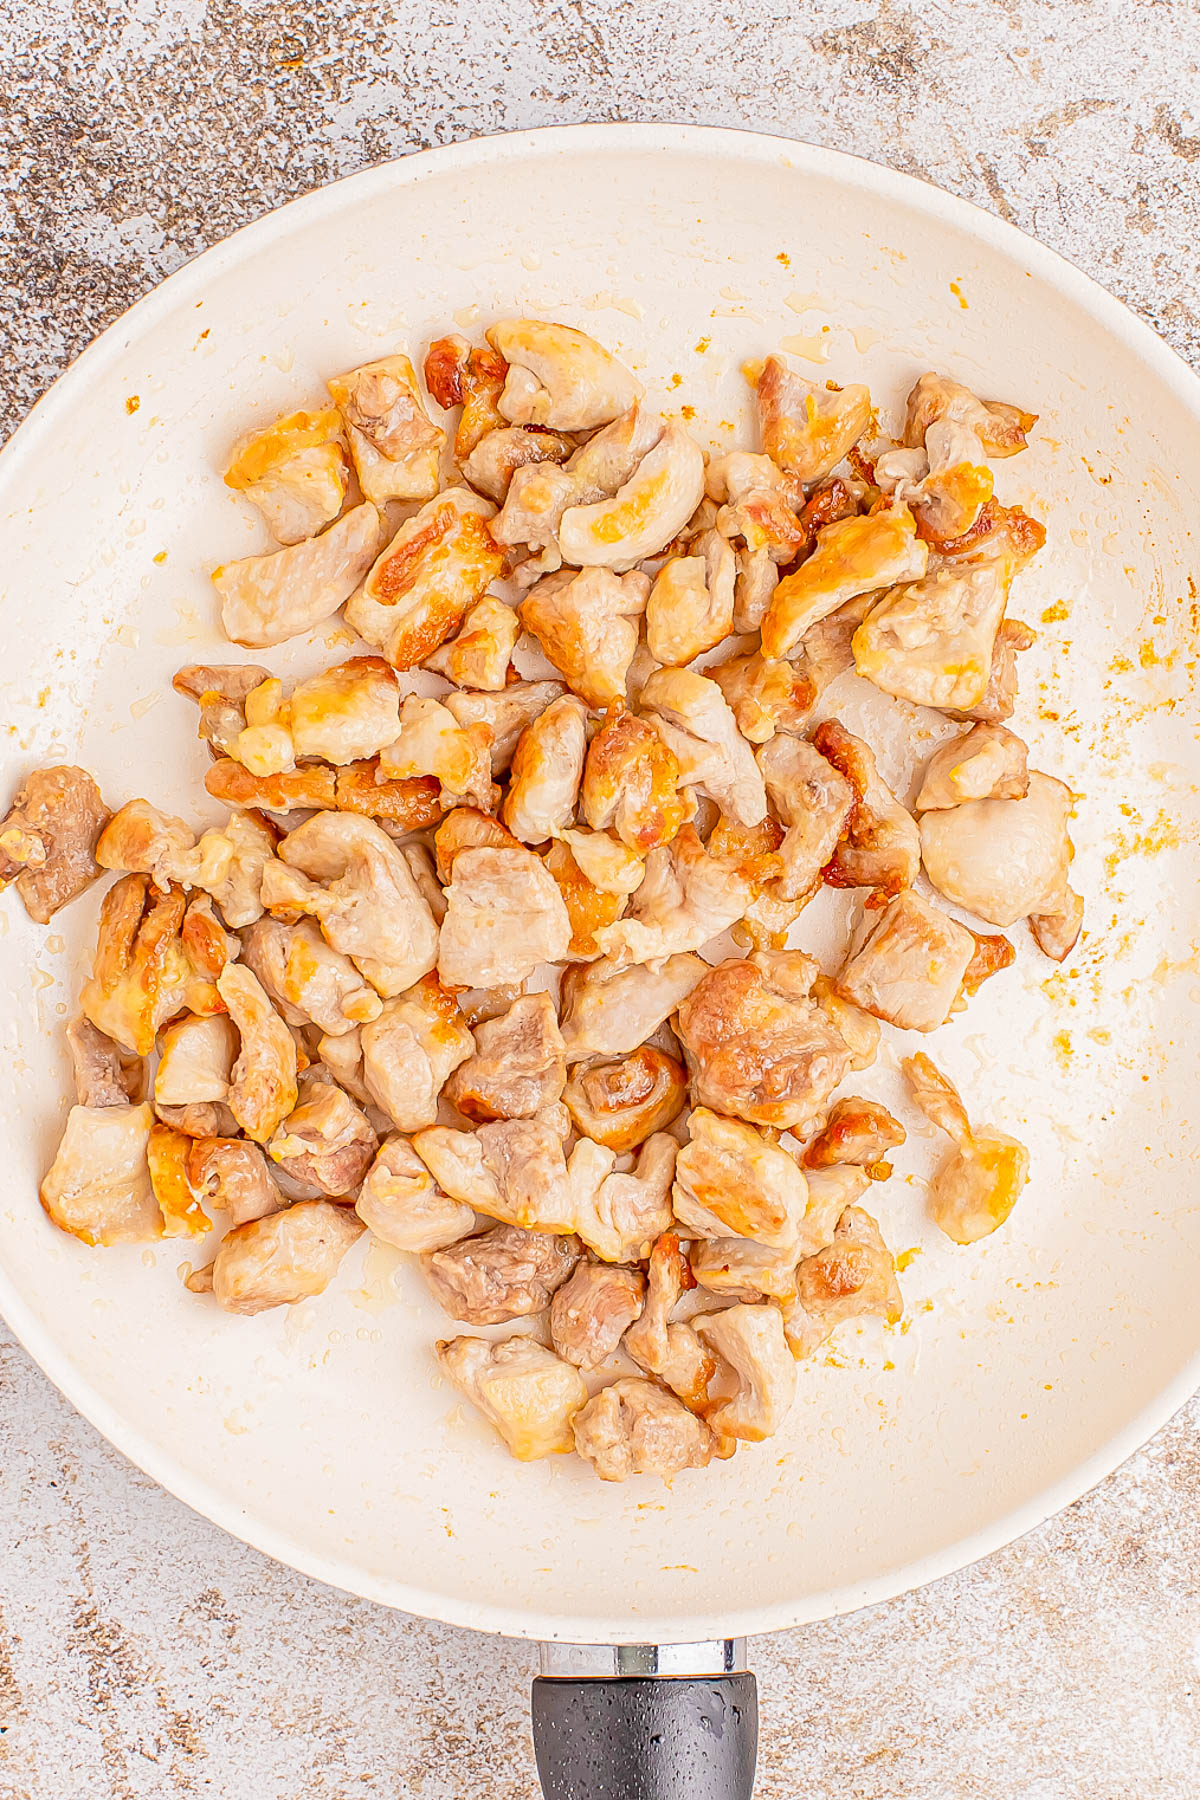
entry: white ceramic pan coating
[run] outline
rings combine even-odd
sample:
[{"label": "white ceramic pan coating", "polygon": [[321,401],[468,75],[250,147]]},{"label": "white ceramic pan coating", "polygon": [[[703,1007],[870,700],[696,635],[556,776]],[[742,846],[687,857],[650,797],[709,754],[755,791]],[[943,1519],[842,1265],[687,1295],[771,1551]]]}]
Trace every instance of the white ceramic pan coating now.
[{"label": "white ceramic pan coating", "polygon": [[[205,808],[193,710],[168,689],[177,665],[225,656],[206,571],[262,542],[216,471],[239,431],[320,396],[326,375],[451,327],[476,332],[498,315],[529,312],[584,326],[627,358],[666,408],[692,407],[702,442],[748,424],[742,361],[783,345],[807,372],[867,381],[886,414],[927,366],[1042,415],[1029,454],[1000,466],[1000,491],[1046,519],[1051,539],[1013,606],[1041,635],[1022,665],[1021,729],[1040,763],[1078,789],[1076,884],[1088,898],[1088,937],[1064,970],[1023,952],[929,1048],[963,1086],[975,1115],[1028,1141],[1034,1177],[1010,1224],[981,1246],[955,1248],[924,1220],[921,1179],[935,1148],[918,1130],[874,1204],[904,1267],[905,1320],[898,1330],[844,1328],[833,1350],[801,1368],[797,1405],[779,1438],[675,1482],[604,1486],[574,1458],[519,1467],[435,1374],[429,1344],[447,1329],[415,1271],[370,1243],[356,1248],[327,1295],[289,1311],[233,1320],[180,1286],[180,1248],[89,1250],[49,1227],[35,1193],[64,1117],[69,1080],[60,1031],[92,947],[95,896],[37,929],[10,895],[0,905],[4,1154],[0,1307],[56,1385],[130,1458],[203,1514],[288,1564],[372,1599],[468,1626],[530,1636],[618,1642],[698,1639],[780,1628],[883,1598],[961,1565],[1026,1530],[1096,1481],[1158,1426],[1200,1380],[1200,1208],[1196,1207],[1197,791],[1193,526],[1200,513],[1200,384],[1142,324],[1057,257],[968,205],[874,166],[762,136],[617,125],[471,142],[373,170],[285,208],[192,263],[105,333],[39,406],[0,458],[0,712],[5,795],[33,765],[76,758],[94,770],[112,804],[138,793],[192,817]],[[320,634],[267,657],[284,674],[344,655]],[[895,1099],[895,1044],[860,1087]]]}]

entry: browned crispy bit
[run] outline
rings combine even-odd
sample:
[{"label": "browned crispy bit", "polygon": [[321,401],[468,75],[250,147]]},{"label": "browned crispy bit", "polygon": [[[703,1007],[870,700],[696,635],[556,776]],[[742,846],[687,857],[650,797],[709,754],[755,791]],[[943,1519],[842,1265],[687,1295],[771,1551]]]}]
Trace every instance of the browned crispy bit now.
[{"label": "browned crispy bit", "polygon": [[811,740],[820,754],[852,784],[856,797],[844,833],[831,860],[821,872],[826,884],[837,887],[869,886],[874,890],[866,904],[875,910],[913,883],[920,866],[920,838],[914,821],[878,773],[874,754],[864,741],[854,736],[835,718],[820,723]]},{"label": "browned crispy bit", "polygon": [[943,540],[936,546],[940,557],[978,556],[995,550],[1009,556],[1015,569],[1023,568],[1044,545],[1046,536],[1045,526],[1025,513],[1019,506],[1008,507],[993,498],[984,504],[973,524],[957,538]]},{"label": "browned crispy bit", "polygon": [[473,848],[521,849],[520,843],[497,818],[476,808],[461,805],[447,813],[434,834],[437,875],[444,887],[450,882],[455,858],[461,850]]},{"label": "browned crispy bit", "polygon": [[276,813],[285,813],[295,810],[332,810],[337,805],[334,768],[324,764],[300,764],[294,770],[267,776],[256,776],[233,758],[220,758],[212,764],[205,774],[205,787],[213,797],[237,806],[259,808]]},{"label": "browned crispy bit", "polygon": [[426,829],[442,818],[444,810],[440,797],[442,785],[435,777],[425,776],[377,781],[378,757],[347,765],[336,772],[336,808],[371,817],[392,832]]},{"label": "browned crispy bit", "polygon": [[426,384],[437,404],[448,409],[460,404],[463,409],[456,432],[454,449],[456,460],[463,461],[488,431],[504,426],[507,422],[498,411],[497,403],[508,372],[508,363],[488,345],[472,346],[461,336],[449,335],[431,343],[426,354],[424,370]]},{"label": "browned crispy bit", "polygon": [[755,826],[743,826],[721,814],[708,838],[707,847],[710,855],[718,858],[760,892],[764,885],[782,874],[782,861],[777,853],[784,837],[783,827],[769,815]]},{"label": "browned crispy bit", "polygon": [[100,873],[94,852],[110,814],[92,777],[78,767],[62,765],[33,771],[22,785],[6,818],[0,822],[0,888],[14,882],[29,915],[38,923],[46,924],[59,909],[86,890]]},{"label": "browned crispy bit", "polygon": [[93,975],[82,989],[83,1010],[95,1026],[127,1050],[144,1057],[152,1052],[158,1027],[181,1008],[189,981],[194,979],[179,939],[187,903],[182,889],[173,886],[165,895],[152,892],[147,874],[127,874],[110,888],[102,903]]},{"label": "browned crispy bit", "polygon": [[805,1151],[804,1162],[809,1168],[822,1169],[847,1164],[862,1166],[872,1173],[875,1168],[888,1168],[881,1161],[885,1152],[903,1144],[906,1139],[905,1129],[880,1103],[848,1095],[835,1103],[824,1128]]},{"label": "browned crispy bit", "polygon": [[568,955],[574,959],[592,959],[600,953],[594,932],[615,922],[622,913],[626,897],[596,888],[580,868],[567,845],[556,840],[545,854],[544,861],[558,886],[570,919],[572,934]]},{"label": "browned crispy bit", "polygon": [[972,932],[976,947],[962,979],[960,994],[964,998],[974,995],[985,980],[1011,965],[1015,960],[1016,951],[1010,941],[1002,934],[989,935]]},{"label": "browned crispy bit", "polygon": [[816,487],[799,513],[799,519],[808,539],[806,549],[810,548],[817,531],[830,524],[855,515],[860,510],[857,497],[847,482],[838,477],[829,477]]}]

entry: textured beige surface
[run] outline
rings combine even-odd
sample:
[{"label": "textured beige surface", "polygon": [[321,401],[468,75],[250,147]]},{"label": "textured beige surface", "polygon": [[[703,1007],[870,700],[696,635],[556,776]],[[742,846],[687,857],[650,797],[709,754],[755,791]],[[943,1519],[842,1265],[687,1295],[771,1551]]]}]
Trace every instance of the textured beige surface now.
[{"label": "textured beige surface", "polygon": [[[1200,363],[1197,269],[1200,251],[1200,26],[1191,0],[961,0],[909,9],[897,4],[632,7],[615,2],[403,8],[372,0],[266,5],[259,0],[16,0],[0,25],[0,149],[8,269],[0,278],[0,429],[11,427],[50,379],[106,322],[186,257],[295,193],[376,160],[479,132],[600,118],[673,118],[769,129],[854,151],[931,178],[1015,221],[1087,268]],[[345,1800],[362,1794],[509,1800],[535,1792],[524,1713],[534,1650],[382,1612],[290,1574],[202,1523],[133,1470],[62,1403],[15,1345],[0,1342],[0,1800],[113,1800],[191,1794],[241,1800]],[[1147,1450],[1058,1520],[986,1563],[890,1606],[753,1645],[763,1702],[761,1800],[1195,1800],[1200,1786],[1200,1409],[1194,1402]]]}]

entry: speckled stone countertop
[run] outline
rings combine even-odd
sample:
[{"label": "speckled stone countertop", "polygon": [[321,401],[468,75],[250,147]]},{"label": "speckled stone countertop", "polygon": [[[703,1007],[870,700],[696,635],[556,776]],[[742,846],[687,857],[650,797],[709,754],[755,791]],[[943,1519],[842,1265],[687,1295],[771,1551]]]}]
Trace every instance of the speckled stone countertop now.
[{"label": "speckled stone countertop", "polygon": [[[595,119],[679,120],[753,127],[843,148],[928,178],[997,212],[1066,254],[1139,311],[1182,353],[1200,364],[1200,26],[1193,0],[838,0],[640,6],[628,0],[496,0],[416,6],[376,0],[12,0],[0,22],[0,239],[11,256],[0,274],[0,434],[13,427],[47,384],[102,327],[183,260],[291,196],[370,163],[476,133]],[[187,1794],[233,1800],[345,1800],[364,1795],[511,1800],[536,1793],[525,1714],[536,1650],[385,1612],[277,1567],[195,1517],[111,1451],[0,1331],[0,1800],[129,1800]],[[761,1800],[1197,1800],[1200,1783],[1200,1407],[1194,1401],[1138,1457],[1058,1519],[986,1562],[893,1604],[752,1644],[762,1700]]]}]

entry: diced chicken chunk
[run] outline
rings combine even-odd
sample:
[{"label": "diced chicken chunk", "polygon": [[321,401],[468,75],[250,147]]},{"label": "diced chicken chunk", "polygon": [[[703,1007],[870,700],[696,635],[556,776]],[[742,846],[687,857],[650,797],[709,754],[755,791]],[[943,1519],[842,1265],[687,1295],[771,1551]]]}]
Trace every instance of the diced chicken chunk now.
[{"label": "diced chicken chunk", "polygon": [[363,1060],[363,1081],[369,1097],[402,1131],[410,1132],[436,1123],[439,1097],[448,1079],[475,1052],[475,1041],[453,998],[432,972],[406,992],[385,1002],[378,1016],[363,1026],[360,1037]]},{"label": "diced chicken chunk", "polygon": [[806,1167],[814,1170],[849,1164],[871,1168],[880,1163],[888,1150],[901,1146],[906,1140],[905,1128],[879,1103],[849,1095],[835,1103],[822,1130],[805,1151],[804,1160]]},{"label": "diced chicken chunk", "polygon": [[340,1035],[378,1016],[382,1004],[374,988],[365,980],[348,957],[328,945],[315,921],[305,918],[292,925],[264,917],[248,929],[243,936],[243,961],[256,975],[286,1021],[292,1025],[314,1024],[326,1035]]},{"label": "diced chicken chunk", "polygon": [[552,876],[538,858],[525,849],[464,849],[456,856],[447,893],[448,908],[441,930],[438,970],[442,981],[449,987],[492,987],[526,980],[541,964],[564,960],[571,939],[569,915]]},{"label": "diced chicken chunk", "polygon": [[233,1227],[268,1215],[281,1209],[284,1202],[260,1145],[238,1138],[203,1137],[193,1141],[187,1158],[187,1179],[198,1200],[207,1202],[215,1210],[227,1212]]},{"label": "diced chicken chunk", "polygon": [[[579,1263],[580,1244],[573,1236],[526,1230],[512,1225],[500,1225],[425,1256],[424,1271],[433,1295],[452,1318],[473,1325],[494,1325],[543,1312]],[[577,1357],[566,1358],[580,1367]]]},{"label": "diced chicken chunk", "polygon": [[161,1106],[181,1106],[196,1103],[225,1101],[228,1097],[233,1067],[239,1048],[238,1034],[229,1017],[221,1015],[202,1017],[188,1015],[166,1028],[162,1036],[160,1058],[154,1080],[154,1100]]},{"label": "diced chicken chunk", "polygon": [[834,390],[796,375],[778,355],[767,357],[755,389],[763,449],[780,468],[806,486],[814,485],[842,461],[867,430],[871,419],[870,390],[859,384]]},{"label": "diced chicken chunk", "polygon": [[985,450],[992,456],[1007,457],[1025,448],[1028,434],[1038,417],[1008,403],[980,401],[965,385],[931,371],[921,376],[908,395],[904,442],[911,446],[924,444],[929,427],[937,422],[946,421],[964,426],[976,433]]},{"label": "diced chicken chunk", "polygon": [[297,1104],[297,1047],[287,1026],[275,1012],[264,989],[250,968],[231,962],[216,983],[240,1038],[240,1053],[233,1068],[228,1097],[229,1107],[242,1130],[257,1142],[265,1143]]},{"label": "diced chicken chunk", "polygon": [[803,730],[817,698],[817,687],[809,673],[792,661],[767,659],[759,650],[733,657],[709,670],[708,675],[721,689],[741,735],[753,744],[767,743],[777,732],[792,733]]},{"label": "diced chicken chunk", "polygon": [[990,1234],[1007,1220],[1028,1179],[1029,1155],[1025,1147],[1013,1138],[988,1126],[972,1131],[958,1091],[925,1055],[917,1054],[902,1065],[915,1101],[934,1124],[951,1136],[954,1146],[936,1171],[930,1186],[930,1211],[941,1230],[958,1244],[970,1244]]},{"label": "diced chicken chunk", "polygon": [[799,1245],[794,1243],[786,1249],[772,1248],[747,1238],[726,1236],[699,1240],[692,1245],[688,1258],[696,1282],[710,1292],[731,1300],[752,1303],[765,1299],[784,1301],[794,1296]]},{"label": "diced chicken chunk", "polygon": [[938,750],[926,766],[914,809],[918,812],[946,810],[968,801],[992,799],[1021,799],[1028,791],[1027,747],[1021,739],[1002,725],[979,723]]},{"label": "diced chicken chunk", "polygon": [[466,1117],[476,1121],[535,1116],[561,1098],[566,1077],[565,1051],[553,1003],[548,993],[540,992],[517,999],[505,1014],[476,1026],[473,1055],[459,1065],[446,1086],[446,1098]]},{"label": "diced chicken chunk", "polygon": [[[793,561],[805,544],[807,535],[793,508],[802,498],[800,484],[767,455],[736,451],[709,461],[705,488],[710,499],[721,503],[715,526],[726,539],[741,540],[750,559],[762,559],[770,568]],[[762,614],[758,619],[740,629],[756,629]]]},{"label": "diced chicken chunk", "polygon": [[682,1064],[662,1050],[646,1044],[622,1059],[577,1066],[561,1095],[579,1132],[621,1155],[634,1149],[655,1131],[665,1130],[681,1112],[687,1095],[687,1076]]},{"label": "diced chicken chunk", "polygon": [[500,322],[487,331],[488,342],[508,365],[505,385],[497,406],[502,416],[513,424],[545,426],[564,432],[591,431],[624,413],[642,395],[642,386],[614,356],[587,334],[568,326],[539,320],[517,319]]},{"label": "diced chicken chunk", "polygon": [[649,677],[641,696],[642,710],[654,723],[678,762],[682,785],[698,785],[737,823],[748,826],[759,823],[767,814],[764,783],[750,747],[738,731],[734,715],[717,683],[689,669],[662,669]]},{"label": "diced chicken chunk", "polygon": [[504,558],[486,527],[495,510],[490,502],[462,487],[444,490],[403,523],[386,549],[380,554],[346,608],[346,621],[369,643],[378,648],[395,669],[412,669],[461,629],[465,615],[503,570]]},{"label": "diced chicken chunk", "polygon": [[545,864],[555,880],[567,910],[571,925],[571,938],[567,954],[572,961],[594,960],[600,953],[596,933],[615,922],[625,910],[625,897],[597,888],[586,875],[565,842],[555,840],[544,853]]},{"label": "diced chicken chunk", "polygon": [[551,1337],[557,1354],[581,1369],[595,1369],[614,1353],[628,1327],[641,1311],[645,1292],[645,1277],[636,1269],[586,1262],[579,1264],[568,1282],[556,1292],[550,1308]]},{"label": "diced chicken chunk", "polygon": [[620,1482],[636,1475],[653,1475],[668,1479],[687,1469],[706,1467],[717,1448],[711,1429],[678,1399],[650,1381],[627,1377],[600,1391],[575,1416],[573,1425],[575,1448],[602,1480]]},{"label": "diced chicken chunk", "polygon": [[363,496],[379,506],[390,500],[425,500],[438,492],[439,454],[446,433],[430,420],[421,397],[413,367],[407,355],[398,353],[361,366],[329,381],[328,388],[342,417]]},{"label": "diced chicken chunk", "polygon": [[363,1181],[354,1209],[363,1223],[382,1241],[409,1253],[431,1252],[457,1242],[475,1228],[475,1216],[473,1208],[444,1194],[433,1177],[402,1136],[385,1139]]},{"label": "diced chicken chunk", "polygon": [[444,695],[444,706],[462,726],[486,725],[491,731],[491,764],[493,775],[499,775],[507,771],[522,731],[564,692],[562,684],[554,681],[514,682],[499,692],[454,691]]},{"label": "diced chicken chunk", "polygon": [[566,569],[547,576],[531,590],[517,609],[521,623],[537,639],[548,659],[559,669],[571,688],[591,707],[600,708],[625,697],[627,672],[638,642],[638,620],[645,610],[650,580],[638,572],[618,576],[606,568],[591,568],[578,572]]},{"label": "diced chicken chunk", "polygon": [[858,949],[852,953],[837,978],[836,991],[841,997],[895,1026],[927,1032],[937,1029],[949,1016],[976,948],[974,937],[967,929],[909,889],[889,902]]},{"label": "diced chicken chunk", "polygon": [[570,439],[558,433],[531,427],[503,426],[489,432],[480,439],[462,465],[463,476],[471,487],[498,505],[503,505],[513,475],[520,468],[545,463],[562,464],[571,453],[573,447]]},{"label": "diced chicken chunk", "polygon": [[962,709],[949,709],[949,716],[966,721],[975,720],[988,723],[999,723],[1011,717],[1015,708],[1018,686],[1017,654],[1030,648],[1036,640],[1036,635],[1028,626],[1017,620],[1005,618],[1001,623],[995,641],[988,683],[983,695],[973,707]]},{"label": "diced chicken chunk", "polygon": [[149,1104],[71,1107],[62,1141],[39,1190],[42,1204],[53,1223],[90,1246],[148,1241],[162,1236],[163,1220],[152,1189],[147,1161],[147,1148],[154,1117]]},{"label": "diced chicken chunk", "polygon": [[842,1214],[830,1244],[798,1265],[796,1300],[784,1303],[783,1313],[788,1343],[797,1359],[810,1354],[843,1319],[875,1315],[892,1324],[901,1317],[903,1303],[896,1277],[894,1260],[873,1217],[854,1205]]},{"label": "diced chicken chunk", "polygon": [[928,559],[927,546],[917,538],[915,518],[905,506],[837,521],[819,530],[814,552],[776,586],[762,624],[762,653],[773,658],[785,657],[813,626],[859,595],[924,576]]},{"label": "diced chicken chunk", "polygon": [[100,874],[95,849],[110,816],[93,777],[77,767],[62,765],[30,772],[0,825],[0,889],[13,882],[32,920],[45,925],[61,907],[83,893]]},{"label": "diced chicken chunk", "polygon": [[341,442],[342,423],[336,409],[328,408],[316,413],[298,411],[281,417],[268,426],[247,432],[235,445],[223,477],[227,486],[242,493],[259,511],[273,537],[284,546],[307,540],[338,516],[345,498],[348,470]]},{"label": "diced chicken chunk", "polygon": [[81,996],[82,1010],[95,1026],[127,1050],[142,1057],[151,1053],[159,1026],[183,1008],[195,972],[181,940],[187,901],[179,888],[152,898],[147,876],[131,873],[112,885],[102,902],[93,974],[85,984]]},{"label": "diced chicken chunk", "polygon": [[611,829],[628,848],[643,852],[669,842],[691,815],[694,802],[678,793],[682,777],[676,757],[653,726],[619,707],[612,707],[588,748],[581,790],[582,813],[593,830]]},{"label": "diced chicken chunk", "polygon": [[560,1130],[550,1118],[500,1120],[468,1133],[437,1125],[420,1131],[413,1136],[413,1148],[448,1195],[500,1222],[534,1230],[569,1232],[574,1229],[572,1196],[570,1192]]},{"label": "diced chicken chunk", "polygon": [[957,571],[942,568],[918,581],[889,589],[874,605],[854,634],[852,646],[857,672],[893,696],[936,708],[966,710],[979,704],[988,686],[996,637],[1008,598],[1008,584],[997,565],[990,564]]},{"label": "diced chicken chunk", "polygon": [[568,1172],[571,1201],[570,1222],[594,1255],[609,1263],[628,1263],[648,1255],[653,1242],[672,1225],[671,1190],[678,1145],[671,1135],[660,1132],[644,1142],[633,1174],[614,1171],[615,1153],[582,1137],[571,1154]]},{"label": "diced chicken chunk", "polygon": [[297,758],[317,758],[340,766],[375,755],[394,740],[399,730],[399,691],[395,675],[389,665],[378,657],[356,657],[296,684],[289,703],[291,733]]},{"label": "diced chicken chunk", "polygon": [[677,423],[659,420],[657,438],[638,463],[636,469],[611,497],[565,507],[558,526],[558,544],[563,560],[570,565],[586,568],[598,566],[619,572],[628,571],[662,551],[691,518],[704,493],[704,458],[699,446]]},{"label": "diced chicken chunk", "polygon": [[431,342],[423,365],[426,384],[438,405],[447,410],[458,405],[462,408],[454,442],[454,455],[461,465],[487,433],[502,426],[505,421],[496,407],[508,373],[508,363],[488,345],[472,346],[461,336],[451,335]]},{"label": "diced chicken chunk", "polygon": [[226,755],[231,754],[233,744],[246,725],[245,702],[249,694],[270,678],[270,671],[258,665],[188,665],[178,671],[171,681],[175,691],[195,701],[199,709],[198,737],[210,744],[214,751]]},{"label": "diced chicken chunk", "polygon": [[406,697],[400,710],[398,736],[383,749],[379,759],[379,775],[402,782],[431,774],[440,784],[445,804],[452,804],[456,797],[469,797],[485,808],[492,806],[497,793],[492,784],[490,729],[482,724],[460,725],[449,708],[434,698],[412,694]]},{"label": "diced chicken chunk", "polygon": [[335,1198],[356,1193],[378,1149],[378,1138],[362,1111],[338,1086],[328,1081],[310,1082],[298,1106],[286,1117],[267,1144],[267,1153],[286,1175]]},{"label": "diced chicken chunk", "polygon": [[666,958],[653,969],[619,965],[607,959],[568,970],[563,982],[561,1027],[568,1064],[603,1056],[625,1056],[637,1050],[668,1018],[708,972],[708,966],[700,956],[685,954]]},{"label": "diced chicken chunk", "polygon": [[764,1137],[755,1127],[698,1106],[688,1118],[689,1141],[678,1153],[672,1199],[673,1212],[682,1225],[699,1237],[748,1237],[772,1249],[788,1249],[796,1246],[808,1196],[804,1173],[790,1151]]},{"label": "diced chicken chunk", "polygon": [[822,870],[829,864],[848,825],[857,797],[854,787],[834,765],[806,740],[779,734],[758,752],[758,763],[772,808],[785,829],[778,851],[781,867],[778,886],[781,897],[804,901],[820,887]]},{"label": "diced chicken chunk", "polygon": [[142,1059],[127,1053],[81,1014],[68,1025],[66,1034],[78,1104],[89,1109],[138,1103],[144,1098],[145,1069]]},{"label": "diced chicken chunk", "polygon": [[921,858],[920,837],[916,823],[879,774],[875,757],[869,746],[832,718],[819,725],[812,740],[816,748],[850,783],[855,796],[842,838],[823,872],[824,881],[836,887],[871,887],[876,897],[890,898],[911,885],[919,871]]},{"label": "diced chicken chunk", "polygon": [[738,1305],[697,1319],[693,1325],[698,1336],[720,1359],[714,1386],[718,1393],[724,1385],[731,1389],[708,1414],[713,1432],[749,1441],[760,1441],[778,1432],[790,1407],[795,1390],[795,1366],[786,1341],[782,1314],[775,1305]]},{"label": "diced chicken chunk", "polygon": [[322,1200],[308,1200],[234,1227],[221,1242],[212,1269],[212,1291],[217,1302],[227,1311],[249,1315],[315,1296],[326,1289],[351,1245],[359,1238],[363,1228],[353,1209]]},{"label": "diced chicken chunk", "polygon": [[686,825],[668,845],[649,851],[643,882],[632,897],[629,916],[595,933],[602,954],[619,962],[648,963],[699,949],[741,919],[751,896],[751,883],[729,865],[710,855],[692,826]]},{"label": "diced chicken chunk", "polygon": [[438,1363],[453,1383],[472,1401],[495,1428],[515,1458],[530,1462],[551,1454],[569,1452],[574,1446],[570,1422],[589,1398],[580,1372],[529,1337],[514,1336],[499,1343],[465,1336],[436,1344]]},{"label": "diced chicken chunk", "polygon": [[213,570],[212,580],[221,598],[222,625],[229,639],[255,648],[277,644],[310,630],[334,615],[356,590],[379,554],[384,524],[375,506],[366,502],[349,510],[322,534],[269,554],[235,561]]},{"label": "diced chicken chunk", "polygon": [[715,530],[703,533],[694,543],[688,556],[670,558],[656,576],[646,604],[647,641],[651,653],[660,664],[681,667],[722,642],[732,632],[737,569],[734,554],[727,540]]},{"label": "diced chicken chunk", "polygon": [[574,822],[587,745],[587,710],[583,702],[571,694],[556,700],[523,731],[513,755],[509,789],[502,813],[509,830],[524,844],[540,844],[569,828]]},{"label": "diced chicken chunk", "polygon": [[486,595],[466,611],[460,632],[428,657],[425,665],[460,687],[499,693],[505,688],[513,650],[520,632],[520,623],[515,609],[495,596]]},{"label": "diced chicken chunk", "polygon": [[1030,772],[1024,798],[972,800],[943,811],[925,812],[921,822],[921,847],[926,870],[935,887],[948,898],[998,927],[1006,927],[1029,915],[1070,915],[1075,902],[1067,880],[1073,852],[1067,824],[1073,802],[1071,790],[1061,781],[1037,771]]}]

